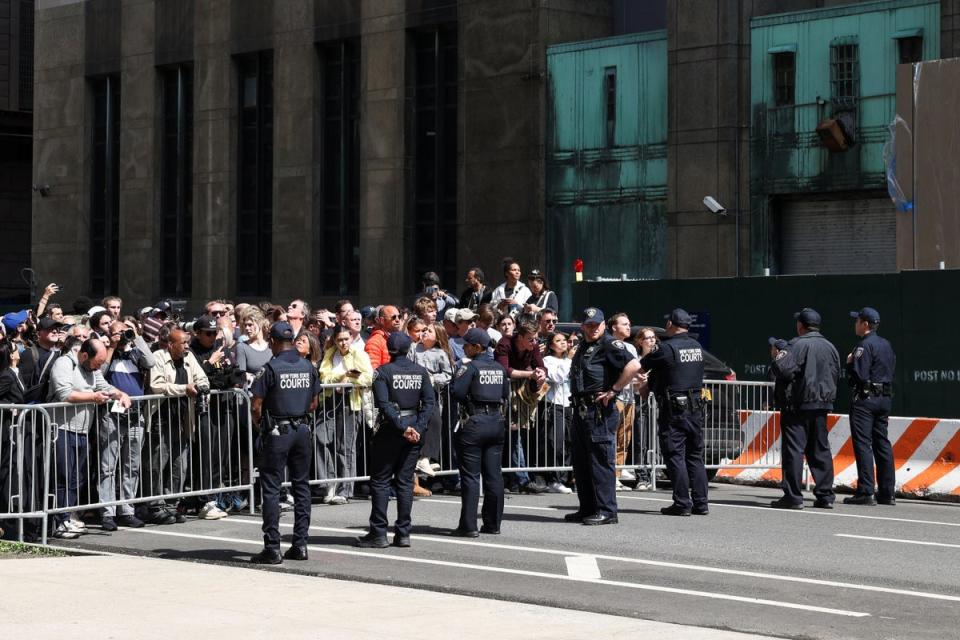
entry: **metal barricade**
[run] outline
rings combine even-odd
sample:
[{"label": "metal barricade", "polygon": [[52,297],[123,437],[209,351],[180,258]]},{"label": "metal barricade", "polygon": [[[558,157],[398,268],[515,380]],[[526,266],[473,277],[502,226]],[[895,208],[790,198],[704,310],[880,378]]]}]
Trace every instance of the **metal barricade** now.
[{"label": "metal barricade", "polygon": [[[0,529],[7,530],[12,522],[16,522],[16,539],[21,542],[46,541],[47,532],[43,497],[46,493],[47,467],[44,462],[49,448],[49,421],[46,412],[40,407],[32,405],[0,405]],[[10,531],[5,531],[8,538]]]},{"label": "metal barricade", "polygon": [[[134,505],[142,503],[166,506],[183,499],[196,498],[202,503],[219,501],[221,505],[253,509],[253,441],[248,397],[242,390],[213,391],[206,399],[154,395],[132,398],[132,406],[125,410],[112,400],[104,405],[63,403],[39,405],[48,416],[51,441],[46,460],[50,479],[44,512],[53,517],[54,535],[58,528],[73,529],[82,528],[76,514],[93,509],[102,509],[105,516],[134,515]],[[222,504],[225,497],[235,501],[228,505]]]},{"label": "metal barricade", "polygon": [[[705,414],[704,423],[705,464],[708,470],[715,469],[774,468],[780,465],[779,456],[772,456],[773,444],[779,439],[779,419],[766,419],[778,414],[772,413],[774,383],[770,382],[711,380],[704,383]],[[761,414],[767,417],[759,422],[750,418]]]}]

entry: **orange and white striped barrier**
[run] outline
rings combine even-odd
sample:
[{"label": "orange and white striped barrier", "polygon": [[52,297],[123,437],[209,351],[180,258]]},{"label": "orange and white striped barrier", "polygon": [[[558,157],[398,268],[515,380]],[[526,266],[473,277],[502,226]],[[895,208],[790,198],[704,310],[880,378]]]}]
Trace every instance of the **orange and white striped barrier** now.
[{"label": "orange and white striped barrier", "polygon": [[[890,417],[888,433],[893,448],[896,473],[896,491],[923,497],[936,496],[960,496],[960,420],[920,418]],[[717,477],[735,482],[781,482],[781,467],[780,412],[762,411],[740,411],[740,420],[744,444],[742,453],[719,470]],[[829,414],[827,424],[834,466],[835,486],[856,489],[857,473],[848,415]]]}]

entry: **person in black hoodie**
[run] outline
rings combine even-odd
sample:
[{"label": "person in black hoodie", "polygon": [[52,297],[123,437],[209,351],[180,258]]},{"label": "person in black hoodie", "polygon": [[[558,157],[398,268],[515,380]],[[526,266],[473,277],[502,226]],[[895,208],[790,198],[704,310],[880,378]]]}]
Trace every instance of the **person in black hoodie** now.
[{"label": "person in black hoodie", "polygon": [[[15,504],[11,504],[10,497],[16,490],[14,461],[17,457],[15,449],[11,445],[11,432],[15,419],[15,410],[0,408],[0,515],[17,509]],[[0,344],[0,405],[24,404],[24,385],[19,376],[18,365],[21,358],[17,345],[4,339]],[[3,534],[3,527],[0,527],[0,538]]]},{"label": "person in black hoodie", "polygon": [[836,348],[820,333],[821,317],[814,309],[805,308],[794,315],[798,336],[788,343],[787,348],[779,351],[770,369],[779,386],[785,385],[785,397],[789,398],[789,405],[782,409],[781,420],[782,445],[783,497],[771,503],[774,508],[803,509],[802,484],[803,459],[805,455],[815,483],[814,494],[816,498],[813,507],[831,509],[835,500],[833,460],[828,439],[827,413],[832,410],[836,399],[840,368],[840,360]]}]

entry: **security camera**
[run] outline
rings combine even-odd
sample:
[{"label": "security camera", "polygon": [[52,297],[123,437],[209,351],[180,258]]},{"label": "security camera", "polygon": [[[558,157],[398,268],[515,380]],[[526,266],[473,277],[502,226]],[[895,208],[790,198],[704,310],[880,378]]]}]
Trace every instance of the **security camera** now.
[{"label": "security camera", "polygon": [[726,210],[724,206],[711,196],[706,196],[703,200],[703,204],[712,212],[722,216],[726,215]]}]

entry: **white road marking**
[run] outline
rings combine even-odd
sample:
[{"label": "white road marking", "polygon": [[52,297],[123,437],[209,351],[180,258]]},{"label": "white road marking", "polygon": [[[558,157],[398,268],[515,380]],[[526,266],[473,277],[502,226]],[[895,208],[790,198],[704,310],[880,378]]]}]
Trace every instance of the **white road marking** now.
[{"label": "white road marking", "polygon": [[[696,571],[778,581],[848,589],[947,601],[960,602],[960,596],[845,582],[723,568],[628,557],[588,553],[578,554],[574,551],[493,543],[420,534],[411,535],[411,538],[419,541],[468,546],[569,557],[573,555],[586,555],[596,559],[674,569]],[[366,529],[349,529],[318,526],[314,525],[309,529],[334,533],[361,534]],[[248,518],[232,518],[227,522],[238,522],[260,526],[261,521]],[[292,528],[293,524],[281,523],[281,527]]]},{"label": "white road marking", "polygon": [[[787,509],[775,509],[768,506],[752,505],[740,505],[726,504],[719,502],[710,502],[710,507],[750,509],[757,509],[772,513],[854,518],[862,519],[921,524],[955,527],[960,527],[960,522],[947,522],[864,515],[858,514],[838,513],[830,510],[816,509],[793,510]],[[617,495],[618,499],[638,500],[673,503],[670,499]]]},{"label": "white road marking", "polygon": [[[559,511],[559,509],[552,507],[544,507],[520,505],[515,505],[505,504],[503,508],[510,509],[537,510],[542,511]],[[454,505],[458,507],[462,505],[460,501],[423,498],[419,498],[417,502],[423,502]]]},{"label": "white road marking", "polygon": [[565,562],[569,576],[582,580],[601,580],[601,575],[600,570],[595,557],[578,555],[580,556],[569,556],[565,557]]},{"label": "white road marking", "polygon": [[[601,585],[721,600],[849,617],[870,617],[869,613],[844,610],[810,605],[719,593],[609,580],[586,580],[566,575],[499,567],[445,561],[430,559],[363,551],[358,551],[310,545],[308,549],[313,552],[360,557],[368,557],[394,561],[474,570],[478,571]],[[140,534],[178,537],[260,547],[263,541],[190,534],[144,528],[128,530]]]},{"label": "white road marking", "polygon": [[833,534],[837,537],[849,538],[875,541],[888,542],[927,546],[931,546],[953,548],[960,548],[960,544],[953,544],[924,541],[900,539],[868,536],[847,534]]}]

